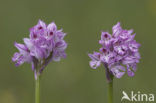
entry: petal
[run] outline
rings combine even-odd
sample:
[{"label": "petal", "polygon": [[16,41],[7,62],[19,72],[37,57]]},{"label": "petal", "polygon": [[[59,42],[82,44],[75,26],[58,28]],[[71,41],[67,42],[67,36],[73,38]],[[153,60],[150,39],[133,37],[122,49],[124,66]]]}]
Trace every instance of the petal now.
[{"label": "petal", "polygon": [[13,63],[14,62],[18,60],[18,59],[21,55],[21,54],[17,52],[15,53],[14,54],[12,58]]},{"label": "petal", "polygon": [[139,63],[139,61],[140,57],[138,56],[140,56],[138,52],[134,53],[132,55],[128,55],[128,56],[123,58],[122,63],[126,65],[128,64]]},{"label": "petal", "polygon": [[131,65],[131,66],[134,72],[135,71],[136,73],[137,68],[136,63],[132,64]]},{"label": "petal", "polygon": [[100,60],[100,53],[96,52],[92,53],[94,54],[88,54],[88,55],[91,59],[96,61]]},{"label": "petal", "polygon": [[22,65],[25,61],[24,62],[24,57],[22,56],[20,56],[17,60],[15,65],[18,66]]},{"label": "petal", "polygon": [[140,58],[140,53],[138,52],[134,52],[132,55],[137,59],[139,60],[141,57]]},{"label": "petal", "polygon": [[51,58],[55,61],[60,61],[61,58],[66,58],[66,54],[63,49],[63,51],[59,51],[55,50],[57,51],[54,50],[53,53],[53,58]]},{"label": "petal", "polygon": [[95,69],[101,65],[101,61],[90,61],[90,63],[89,63],[91,67],[91,68]]},{"label": "petal", "polygon": [[124,58],[122,63],[126,65],[127,64],[131,64],[136,62],[136,59],[132,56],[128,56]]},{"label": "petal", "polygon": [[55,46],[57,49],[58,50],[62,50],[66,49],[67,45],[67,43],[63,40],[60,41],[55,44]]},{"label": "petal", "polygon": [[[38,29],[42,29],[46,29],[46,25],[45,22],[44,22],[41,20],[39,20],[37,25],[38,27]],[[43,28],[41,28],[41,27],[42,27]]]},{"label": "petal", "polygon": [[61,57],[59,52],[57,51],[53,51],[53,58],[52,59],[57,62],[60,61]]},{"label": "petal", "polygon": [[14,44],[17,49],[22,53],[23,52],[28,52],[28,51],[27,47],[23,44],[17,43],[15,42]]},{"label": "petal", "polygon": [[139,47],[140,47],[140,44],[135,41],[133,41],[129,43],[129,49],[133,52],[137,52]]},{"label": "petal", "polygon": [[114,53],[109,51],[109,52],[101,54],[100,59],[102,62],[107,63],[109,63],[107,64],[111,63],[115,54]]},{"label": "petal", "polygon": [[53,22],[51,23],[47,26],[48,31],[56,31],[57,29],[57,27],[55,23]]},{"label": "petal", "polygon": [[126,53],[128,49],[127,45],[115,45],[114,47],[114,51],[120,55],[122,55],[126,54]]},{"label": "petal", "polygon": [[99,49],[100,52],[105,54],[109,52],[106,48],[103,47]]},{"label": "petal", "polygon": [[37,39],[41,36],[46,34],[46,25],[43,21],[39,20],[37,25],[36,25],[30,29],[30,37],[32,40],[36,40]]},{"label": "petal", "polygon": [[44,50],[39,47],[35,47],[31,50],[30,55],[34,56],[38,59],[43,59],[45,57],[44,52]]},{"label": "petal", "polygon": [[122,31],[119,36],[121,38],[119,39],[125,40],[129,39],[131,35],[129,33],[127,30],[122,30]]},{"label": "petal", "polygon": [[113,37],[115,37],[119,36],[122,31],[122,29],[120,25],[120,22],[119,22],[115,25],[114,25],[112,29],[113,33]]},{"label": "petal", "polygon": [[110,34],[107,32],[102,32],[101,36],[101,40],[104,40],[111,39],[111,34]]},{"label": "petal", "polygon": [[27,53],[23,55],[24,57],[24,62],[31,63],[32,61],[32,55],[31,57],[30,53]]},{"label": "petal", "polygon": [[33,43],[32,42],[29,38],[25,38],[23,39],[25,44],[28,48],[30,51],[33,46]]},{"label": "petal", "polygon": [[109,46],[111,43],[111,39],[112,37],[110,36],[112,35],[107,32],[102,32],[101,36],[101,40],[99,40],[99,44],[103,45],[104,46],[109,47]]},{"label": "petal", "polygon": [[125,73],[125,68],[123,66],[117,65],[118,66],[113,66],[111,69],[111,70],[113,74],[116,78],[121,78]]},{"label": "petal", "polygon": [[57,56],[55,56],[54,55],[53,60],[57,62],[60,61],[61,57]]},{"label": "petal", "polygon": [[135,75],[133,71],[128,68],[127,67],[127,72],[128,76],[133,77]]},{"label": "petal", "polygon": [[62,30],[58,30],[57,32],[56,30],[56,34],[59,39],[63,39],[66,34],[67,33],[62,32]]},{"label": "petal", "polygon": [[125,54],[125,51],[121,49],[123,48],[120,46],[114,46],[114,50],[119,54],[121,55]]},{"label": "petal", "polygon": [[133,32],[133,29],[129,29],[131,30],[127,30],[127,32],[130,36]]},{"label": "petal", "polygon": [[36,32],[34,28],[33,27],[30,31],[30,38],[31,40],[35,40],[38,39],[40,35],[37,33],[37,30]]}]

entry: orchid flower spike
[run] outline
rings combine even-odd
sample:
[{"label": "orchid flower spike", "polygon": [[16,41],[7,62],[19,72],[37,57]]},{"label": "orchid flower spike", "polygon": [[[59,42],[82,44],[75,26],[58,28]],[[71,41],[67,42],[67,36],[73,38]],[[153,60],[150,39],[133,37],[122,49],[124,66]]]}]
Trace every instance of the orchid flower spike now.
[{"label": "orchid flower spike", "polygon": [[108,82],[109,81],[112,79],[110,75],[114,76],[117,78],[121,78],[127,71],[128,76],[132,77],[133,75],[134,77],[134,72],[136,71],[136,67],[137,63],[139,63],[140,56],[139,51],[140,44],[135,41],[137,40],[134,40],[135,34],[134,32],[133,34],[133,30],[125,30],[121,28],[119,21],[117,24],[113,26],[112,31],[112,36],[110,33],[106,32],[102,32],[101,35],[101,40],[99,40],[99,44],[103,45],[102,46],[99,50],[98,52],[94,52],[93,54],[88,54],[91,59],[90,64],[91,68],[95,69],[101,65],[102,63],[106,69],[106,74]]},{"label": "orchid flower spike", "polygon": [[39,75],[40,75],[47,65],[48,64],[52,61],[60,61],[61,58],[65,58],[66,56],[65,50],[67,46],[67,44],[64,39],[64,36],[67,34],[62,31],[62,29],[58,31],[56,24],[53,22],[48,25],[46,25],[43,21],[39,20],[37,25],[36,25],[30,29],[30,33],[29,38],[23,38],[24,44],[16,43],[15,41],[15,47],[20,51],[13,54],[12,61],[15,62],[15,65],[18,66],[22,65],[25,62],[29,63],[32,65],[32,69],[34,73],[35,77],[36,80]]}]

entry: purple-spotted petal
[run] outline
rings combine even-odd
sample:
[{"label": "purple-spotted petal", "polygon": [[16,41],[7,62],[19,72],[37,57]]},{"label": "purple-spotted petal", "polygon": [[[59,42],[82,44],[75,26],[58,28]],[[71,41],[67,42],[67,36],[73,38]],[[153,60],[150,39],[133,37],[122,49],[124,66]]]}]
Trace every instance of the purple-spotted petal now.
[{"label": "purple-spotted petal", "polygon": [[95,61],[99,61],[100,59],[100,53],[96,52],[92,53],[94,54],[88,54],[88,55],[91,59]]},{"label": "purple-spotted petal", "polygon": [[24,56],[20,56],[16,62],[16,64],[14,65],[18,66],[22,65],[25,61],[24,60]]},{"label": "purple-spotted petal", "polygon": [[113,37],[118,37],[122,31],[122,29],[120,25],[120,22],[119,22],[115,25],[114,25],[112,29],[113,33]]},{"label": "purple-spotted petal", "polygon": [[131,41],[133,42],[129,43],[129,49],[133,52],[137,52],[139,47],[140,47],[140,44],[135,41]]},{"label": "purple-spotted petal", "polygon": [[101,65],[101,61],[97,61],[91,60],[93,61],[89,61],[91,62],[89,63],[91,67],[91,68],[95,69]]},{"label": "purple-spotted petal", "polygon": [[133,71],[128,68],[127,67],[127,72],[128,76],[133,77],[135,75]]},{"label": "purple-spotted petal", "polygon": [[101,40],[99,40],[99,44],[103,44],[101,45],[108,47],[111,43],[111,38],[112,38],[110,34],[107,32],[102,32],[101,36]]},{"label": "purple-spotted petal", "polygon": [[121,78],[125,73],[125,68],[123,66],[117,65],[118,66],[113,66],[111,69],[111,70],[113,74],[116,78]]},{"label": "purple-spotted petal", "polygon": [[14,62],[18,60],[18,59],[21,55],[21,54],[17,52],[15,53],[14,54],[12,58],[13,63]]},{"label": "purple-spotted petal", "polygon": [[47,26],[47,28],[50,32],[51,31],[55,32],[57,29],[57,27],[55,23],[53,22],[51,23]]},{"label": "purple-spotted petal", "polygon": [[46,25],[45,22],[44,22],[41,20],[39,20],[37,25],[36,25],[38,30],[46,29]]}]

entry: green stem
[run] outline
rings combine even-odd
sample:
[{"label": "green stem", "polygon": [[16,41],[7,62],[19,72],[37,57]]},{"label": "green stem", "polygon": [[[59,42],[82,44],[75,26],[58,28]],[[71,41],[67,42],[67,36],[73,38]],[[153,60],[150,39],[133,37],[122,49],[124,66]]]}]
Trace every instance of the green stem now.
[{"label": "green stem", "polygon": [[108,103],[113,103],[113,79],[112,81],[108,83]]},{"label": "green stem", "polygon": [[35,81],[35,103],[40,103],[40,85],[39,87],[40,83],[40,77],[39,75]]}]

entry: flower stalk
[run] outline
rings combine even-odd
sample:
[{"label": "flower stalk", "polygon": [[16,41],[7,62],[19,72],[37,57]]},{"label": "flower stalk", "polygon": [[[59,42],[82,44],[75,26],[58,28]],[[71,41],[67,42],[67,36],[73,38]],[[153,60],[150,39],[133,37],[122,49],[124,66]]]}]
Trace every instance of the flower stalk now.
[{"label": "flower stalk", "polygon": [[113,79],[112,81],[108,83],[108,103],[113,103]]},{"label": "flower stalk", "polygon": [[104,66],[106,70],[106,77],[108,84],[108,103],[113,103],[113,79],[114,77],[111,71],[109,71],[109,69],[107,65],[105,63]]},{"label": "flower stalk", "polygon": [[35,78],[35,103],[40,103],[40,76],[38,75],[36,80]]}]

